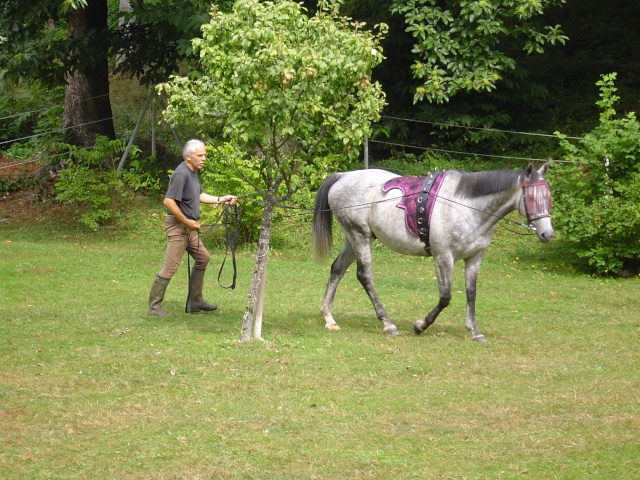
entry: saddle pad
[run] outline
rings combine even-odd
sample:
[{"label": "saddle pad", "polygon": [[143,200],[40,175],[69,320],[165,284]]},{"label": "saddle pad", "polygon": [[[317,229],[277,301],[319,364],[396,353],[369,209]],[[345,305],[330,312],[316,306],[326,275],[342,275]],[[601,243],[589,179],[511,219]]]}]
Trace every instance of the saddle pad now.
[{"label": "saddle pad", "polygon": [[[425,237],[420,235],[418,225],[426,221],[426,227],[428,232],[429,226],[434,203],[444,177],[445,171],[434,174],[432,173],[424,177],[413,177],[407,176],[394,178],[386,182],[382,186],[382,191],[386,193],[390,190],[396,188],[402,191],[402,196],[397,206],[405,211],[405,224],[408,231],[413,235],[420,238]],[[427,194],[427,201],[423,209],[420,209],[419,199],[422,193]],[[423,192],[423,186],[429,189]],[[419,215],[419,210],[423,210],[423,214]]]}]

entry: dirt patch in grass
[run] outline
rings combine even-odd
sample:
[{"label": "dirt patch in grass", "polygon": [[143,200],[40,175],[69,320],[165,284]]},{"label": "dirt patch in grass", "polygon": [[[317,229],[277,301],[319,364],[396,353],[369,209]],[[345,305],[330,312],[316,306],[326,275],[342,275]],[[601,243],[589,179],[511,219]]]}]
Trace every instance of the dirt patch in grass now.
[{"label": "dirt patch in grass", "polygon": [[25,174],[29,175],[41,168],[38,162],[17,160],[11,159],[0,155],[0,181],[8,181],[13,180],[19,176]]},{"label": "dirt patch in grass", "polygon": [[51,222],[65,222],[70,221],[73,217],[74,213],[68,206],[54,201],[52,197],[47,193],[37,189],[23,189],[21,190],[5,193],[0,198],[0,226],[6,227],[10,225],[17,226],[23,226],[27,224],[33,224],[38,225]]},{"label": "dirt patch in grass", "polygon": [[28,225],[40,225],[53,222],[64,223],[71,222],[76,214],[74,210],[67,205],[57,202],[54,197],[54,179],[50,176],[46,162],[30,160],[26,161],[13,159],[0,155],[0,228],[22,227]]},{"label": "dirt patch in grass", "polygon": [[[22,224],[26,222],[43,221],[50,221],[49,217],[54,218],[62,214],[66,216],[68,209],[63,205],[53,202],[50,193],[53,186],[53,181],[41,182],[37,180],[42,174],[42,167],[41,162],[27,161],[12,159],[0,155],[0,186],[5,188],[0,190],[0,224]],[[29,184],[34,183],[33,187],[14,190],[16,184]],[[36,187],[37,183],[42,186]]]}]

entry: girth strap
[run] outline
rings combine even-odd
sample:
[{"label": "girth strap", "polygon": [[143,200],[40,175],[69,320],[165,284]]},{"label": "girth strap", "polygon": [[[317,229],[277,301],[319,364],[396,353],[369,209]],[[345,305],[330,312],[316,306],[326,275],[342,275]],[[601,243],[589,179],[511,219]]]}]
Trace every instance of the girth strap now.
[{"label": "girth strap", "polygon": [[435,173],[431,173],[426,176],[417,198],[416,205],[416,216],[418,228],[417,229],[420,240],[425,244],[425,250],[430,251],[429,237],[431,218],[433,207],[446,172]]}]

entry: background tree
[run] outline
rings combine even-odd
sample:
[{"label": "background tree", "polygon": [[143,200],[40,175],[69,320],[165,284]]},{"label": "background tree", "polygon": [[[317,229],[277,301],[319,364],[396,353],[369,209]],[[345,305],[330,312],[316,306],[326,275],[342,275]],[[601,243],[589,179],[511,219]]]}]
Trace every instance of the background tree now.
[{"label": "background tree", "polygon": [[94,146],[97,134],[112,139],[116,139],[112,111],[109,96],[109,35],[107,23],[107,0],[87,0],[86,5],[78,5],[68,10],[65,17],[70,50],[67,63],[63,126],[66,140],[73,145],[86,146]]},{"label": "background tree", "polygon": [[66,85],[63,124],[68,140],[74,144],[88,146],[92,145],[97,134],[115,138],[109,95],[108,70],[109,37],[107,25],[107,0],[39,0],[31,2],[23,2],[19,0],[6,0],[1,8],[0,33],[6,40],[0,55],[0,70],[4,79],[12,80],[29,79],[42,82],[47,85]]},{"label": "background tree", "polygon": [[231,0],[177,0],[145,1],[130,1],[130,11],[120,11],[120,25],[113,40],[112,52],[120,55],[121,59],[114,72],[137,77],[143,85],[151,86],[167,80],[171,74],[177,73],[179,65],[192,54],[191,39],[199,34],[201,26],[209,20],[208,11],[212,4],[223,10],[230,8]]},{"label": "background tree", "polygon": [[[569,40],[562,46],[547,49],[544,55],[520,55],[515,58],[521,72],[519,81],[513,85],[522,93],[514,91],[509,95],[508,103],[503,102],[504,109],[511,112],[513,128],[531,130],[544,129],[549,132],[559,130],[572,135],[588,132],[599,124],[599,109],[596,103],[599,99],[600,91],[596,84],[604,74],[617,73],[616,86],[620,97],[615,107],[620,112],[640,110],[640,22],[640,2],[629,2],[625,0],[612,0],[607,3],[607,8],[601,8],[603,4],[597,0],[568,0],[561,8],[551,8],[543,17],[546,22],[552,24],[560,23]],[[536,97],[532,97],[531,92],[540,92]]]},{"label": "background tree", "polygon": [[262,2],[255,0],[237,0],[231,13],[225,15],[216,9],[211,12],[211,22],[202,27],[202,38],[193,40],[194,50],[200,55],[202,76],[194,80],[177,76],[159,87],[170,99],[165,115],[170,122],[196,124],[203,134],[212,136],[217,133],[240,149],[244,161],[252,164],[257,177],[242,176],[262,198],[264,204],[253,274],[250,284],[247,305],[243,318],[241,339],[250,340],[256,319],[254,335],[260,337],[259,318],[261,314],[271,223],[273,210],[277,203],[289,199],[298,189],[358,155],[362,139],[370,133],[371,122],[377,120],[384,103],[384,96],[379,84],[370,81],[371,70],[383,59],[379,43],[385,27],[375,34],[363,29],[361,25],[338,15],[339,1],[325,2],[315,16],[309,18],[299,4],[289,0]]},{"label": "background tree", "polygon": [[[500,71],[501,79],[491,91],[459,91],[445,103],[413,102],[417,88],[424,83],[422,79],[411,77],[411,66],[420,59],[412,51],[415,40],[407,28],[403,13],[388,14],[393,0],[346,0],[344,13],[370,25],[380,22],[389,24],[389,32],[383,42],[386,60],[374,70],[373,77],[382,84],[388,103],[382,122],[395,142],[427,147],[463,150],[485,154],[500,152],[527,152],[536,157],[554,156],[558,146],[556,140],[529,136],[501,135],[500,133],[405,122],[402,118],[482,128],[504,128],[525,132],[551,133],[558,129],[575,136],[596,127],[598,90],[595,84],[603,73],[619,72],[616,83],[620,93],[619,111],[637,111],[640,103],[640,23],[640,3],[623,0],[611,0],[604,10],[599,0],[568,0],[552,4],[545,2],[542,14],[536,14],[524,23],[544,33],[544,26],[560,25],[568,41],[551,46],[544,44],[544,54],[531,54],[522,49],[528,37],[503,34],[495,47],[513,61],[514,68]],[[379,144],[371,143],[371,155],[385,158],[394,151]],[[509,4],[523,3],[490,1],[491,9],[504,11]],[[454,10],[455,2],[440,0],[437,4],[441,9]],[[505,21],[508,29],[523,24],[517,17]],[[455,37],[458,44],[469,39]],[[457,30],[462,34],[469,36],[465,30]]]},{"label": "background tree", "polygon": [[65,95],[65,113],[63,123],[72,142],[91,144],[92,133],[115,137],[108,95],[107,45],[105,41],[107,21],[107,0],[79,0],[22,2],[18,0],[8,0],[1,6],[0,21],[0,36],[6,38],[0,54],[0,69],[3,79],[18,81],[23,78],[35,79],[49,85],[68,85]]},{"label": "background tree", "polygon": [[542,15],[546,7],[564,3],[566,0],[511,0],[507,2],[495,2],[491,0],[451,0],[443,2],[438,0],[394,0],[391,10],[404,16],[407,28],[415,40],[413,51],[418,57],[411,68],[413,76],[423,82],[415,91],[414,102],[426,99],[432,102],[444,102],[460,91],[489,91],[495,88],[504,71],[515,69],[515,62],[503,49],[504,40],[512,37],[522,42],[521,48],[528,53],[542,53],[545,44],[565,43],[566,38],[561,32],[559,25],[541,27],[530,21],[534,16]]},{"label": "background tree", "polygon": [[118,22],[119,2],[115,0],[37,0],[26,2],[19,0],[6,0],[0,8],[0,79],[7,80],[31,79],[50,85],[66,85],[63,125],[70,143],[80,146],[92,146],[96,135],[115,138],[109,93],[110,60],[118,53],[126,53],[125,60],[118,65],[118,72],[137,76],[143,84],[150,85],[167,79],[170,74],[176,72],[180,63],[190,52],[188,41],[196,35],[200,25],[207,20],[207,10],[210,3],[203,0],[172,0],[131,2],[132,12],[121,12],[125,20],[135,17],[135,22]]},{"label": "background tree", "polygon": [[[597,91],[595,83],[603,73],[618,72],[617,86],[622,94],[620,110],[635,110],[640,98],[640,64],[637,60],[640,47],[640,29],[636,20],[640,14],[640,3],[623,0],[611,0],[603,10],[600,0],[567,0],[563,2],[534,2],[542,11],[525,20],[506,16],[507,8],[514,9],[525,0],[488,1],[484,9],[505,23],[506,30],[526,25],[545,33],[544,26],[562,25],[562,29],[570,39],[566,44],[545,49],[544,55],[530,55],[522,49],[527,40],[526,36],[504,33],[497,36],[500,42],[493,47],[512,60],[516,69],[500,71],[501,80],[491,92],[459,91],[445,104],[422,102],[412,104],[416,90],[426,82],[411,75],[411,66],[420,59],[412,50],[416,42],[402,12],[390,13],[392,3],[398,10],[403,3],[396,0],[345,0],[340,13],[372,26],[378,23],[389,24],[389,31],[382,43],[386,58],[373,72],[373,77],[383,85],[388,104],[384,114],[391,116],[479,127],[508,127],[515,130],[552,132],[558,129],[575,134],[595,127]],[[119,0],[108,0],[109,10],[110,55],[133,52],[128,65],[120,67],[118,71],[133,73],[144,82],[157,83],[167,78],[167,72],[172,72],[192,47],[187,40],[197,35],[199,24],[205,22],[208,6],[206,0],[159,0],[131,3],[139,10],[130,13],[138,19],[125,30],[117,30]],[[44,81],[54,79],[63,86],[66,60],[71,49],[66,35],[64,15],[58,10],[63,0],[6,0],[0,6],[0,73],[6,79],[21,74]],[[457,129],[445,130],[384,118],[385,129],[390,128],[393,140],[418,146],[471,145],[484,137]],[[552,151],[558,144],[545,142],[540,143],[491,135],[481,152],[530,149]],[[460,37],[452,37],[456,30],[442,29],[454,42],[462,45],[470,38],[467,30],[459,29]],[[456,14],[459,1],[441,0],[436,4],[441,10]],[[416,5],[416,12],[435,8],[433,0]],[[304,5],[310,9],[317,9],[317,0],[305,0]],[[165,64],[174,66],[162,69],[161,75],[154,77],[154,69]],[[476,43],[482,43],[483,37],[471,30]],[[478,17],[468,26],[473,27],[487,16]],[[378,156],[388,156],[391,152],[381,151]],[[177,61],[166,61],[165,57],[175,57]],[[473,10],[470,1],[466,12]]]},{"label": "background tree", "polygon": [[[564,71],[558,68],[545,77],[537,76],[533,82],[529,72],[537,72],[546,55],[531,55],[553,42],[562,43],[565,39],[557,26],[566,20],[584,24],[585,18],[575,19],[558,15],[564,1],[531,2],[527,0],[496,1],[422,0],[346,0],[342,12],[369,25],[384,22],[390,26],[383,42],[386,60],[374,70],[374,78],[382,84],[388,103],[382,123],[375,131],[388,135],[396,142],[417,146],[450,149],[455,142],[457,150],[470,149],[475,152],[491,154],[491,150],[532,148],[530,143],[521,144],[522,138],[515,139],[482,130],[448,128],[443,125],[506,128],[517,118],[520,128],[526,130],[524,123],[535,118],[521,115],[522,110],[537,107],[548,94],[545,85],[562,75]],[[373,142],[369,147],[373,159],[393,155],[397,149]],[[440,123],[440,126],[401,120],[404,118]],[[589,9],[581,8],[581,13],[602,11],[595,4]],[[539,142],[535,149],[550,149],[550,142]],[[562,112],[557,106],[563,103],[561,98],[555,97],[554,112]],[[306,0],[306,7],[314,4],[314,0]],[[582,0],[566,0],[575,4]]]}]

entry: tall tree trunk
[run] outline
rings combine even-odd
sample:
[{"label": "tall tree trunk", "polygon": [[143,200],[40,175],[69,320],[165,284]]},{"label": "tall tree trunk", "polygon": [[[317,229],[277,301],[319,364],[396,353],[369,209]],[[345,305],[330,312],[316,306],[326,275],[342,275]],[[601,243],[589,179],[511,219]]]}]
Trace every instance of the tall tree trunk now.
[{"label": "tall tree trunk", "polygon": [[[270,231],[273,211],[275,204],[275,198],[271,195],[267,195],[265,199],[265,205],[261,220],[260,232],[257,250],[257,254],[254,263],[253,273],[248,292],[247,303],[243,317],[242,327],[240,340],[247,341],[251,339],[256,315],[262,316],[262,306],[263,298],[259,295],[264,295],[266,290],[263,284],[266,280],[266,269],[268,256]],[[259,329],[257,335],[261,335]]]},{"label": "tall tree trunk", "polygon": [[108,44],[107,39],[107,0],[89,0],[86,8],[70,9],[67,18],[67,32],[69,37],[74,39],[95,38],[96,40],[90,53],[82,52],[86,59],[78,69],[68,75],[65,94],[63,126],[68,143],[79,146],[89,147],[94,145],[96,134],[103,135],[111,139],[116,139],[109,96]]},{"label": "tall tree trunk", "polygon": [[[119,12],[122,13],[129,12],[129,13],[133,12],[133,8],[131,5],[132,1],[130,0],[120,0],[119,5]],[[122,16],[119,20],[119,23],[120,27],[123,23],[123,21]],[[134,4],[138,4],[140,2],[136,0],[133,1]]]},{"label": "tall tree trunk", "polygon": [[[140,4],[140,0],[120,0],[119,5],[119,10],[120,14],[127,13],[132,13],[133,11],[132,3],[136,6]],[[126,55],[125,53],[120,53],[116,55],[115,64],[117,68],[125,59]],[[125,24],[124,17],[120,16],[118,20],[118,24],[119,30],[123,28]],[[135,23],[135,17],[132,16],[126,23],[128,25]]]}]

